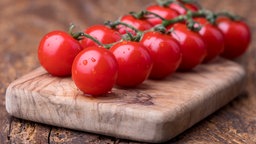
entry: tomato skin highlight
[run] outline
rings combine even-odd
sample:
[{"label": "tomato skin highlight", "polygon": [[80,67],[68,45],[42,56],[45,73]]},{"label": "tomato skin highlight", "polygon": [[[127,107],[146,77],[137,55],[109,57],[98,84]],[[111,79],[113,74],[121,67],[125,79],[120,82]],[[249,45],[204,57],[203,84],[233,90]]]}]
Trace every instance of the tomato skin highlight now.
[{"label": "tomato skin highlight", "polygon": [[[152,12],[158,15],[167,20],[170,20],[180,15],[174,10],[169,8],[168,8],[156,5],[152,5],[152,6],[147,7],[147,11]],[[154,17],[152,18],[148,18],[147,21],[153,25],[154,26],[155,26],[162,23],[162,20],[160,18],[156,18],[156,17],[152,15],[153,16],[148,16],[150,17]]]},{"label": "tomato skin highlight", "polygon": [[93,95],[91,96],[96,96],[103,95],[109,92],[113,87],[116,81],[118,73],[118,64],[113,54],[106,49],[95,46],[94,46],[84,49],[75,59],[72,68],[72,78],[78,88],[86,94]]},{"label": "tomato skin highlight", "polygon": [[225,42],[225,46],[224,51],[221,55],[223,57],[229,59],[234,59],[239,57],[243,54],[245,53],[248,48],[251,41],[251,32],[249,27],[245,22],[241,21],[233,21],[230,19],[225,17],[221,17],[217,19],[217,25],[224,35]]},{"label": "tomato skin highlight", "polygon": [[187,13],[187,10],[185,9],[191,10],[189,11],[195,12],[199,10],[199,9],[196,5],[190,4],[188,4],[184,3],[185,8],[184,8],[178,4],[176,3],[172,3],[169,5],[169,9],[170,8],[176,11],[181,15],[183,15]]},{"label": "tomato skin highlight", "polygon": [[195,18],[194,20],[202,25],[202,29],[199,32],[199,33],[202,37],[205,43],[205,45],[207,49],[207,55],[204,60],[205,63],[209,62],[218,56],[223,52],[224,48],[224,36],[220,30],[215,26],[211,24],[204,18]]},{"label": "tomato skin highlight", "polygon": [[153,67],[149,77],[153,79],[162,79],[168,76],[176,71],[180,64],[182,59],[182,56],[180,46],[178,42],[172,37],[168,35],[160,33],[161,32],[149,32],[145,33],[141,41],[142,45],[148,48],[148,49],[153,60]]},{"label": "tomato skin highlight", "polygon": [[[149,22],[143,19],[138,19],[131,15],[126,15],[122,17],[120,21],[124,23],[128,24],[141,31],[144,31],[149,29],[153,27]],[[136,35],[134,31],[129,28],[120,25],[119,27],[118,25],[118,29],[119,33],[123,34],[127,34],[125,33],[129,32],[134,35]]]},{"label": "tomato skin highlight", "polygon": [[80,43],[68,34],[64,32],[60,31],[52,31],[44,36],[41,41],[38,48],[38,58],[40,63],[44,68],[47,72],[54,76],[63,77],[70,76],[71,74],[71,70],[73,61],[78,54],[82,49]]},{"label": "tomato skin highlight", "polygon": [[[95,25],[86,29],[84,32],[95,38],[100,42],[103,44],[110,44],[118,41],[122,39],[121,34],[118,32],[109,28],[109,27],[102,25]],[[88,38],[84,38],[84,39],[80,41],[81,44],[83,48],[86,48],[92,46],[99,46],[95,42]]]},{"label": "tomato skin highlight", "polygon": [[116,84],[119,86],[124,87],[135,87],[139,85],[145,81],[148,77],[152,68],[153,64],[153,62],[147,49],[139,43],[137,42],[131,42],[126,41],[115,44],[110,50],[115,56],[118,62],[119,66],[119,71],[117,80]]},{"label": "tomato skin highlight", "polygon": [[182,71],[187,71],[191,70],[197,66],[198,65],[202,63],[207,54],[207,50],[205,46],[205,44],[201,36],[197,33],[192,31],[187,28],[186,24],[181,23],[177,23],[173,25],[173,32],[170,34],[180,43],[181,47],[182,57],[182,61],[178,69]]}]

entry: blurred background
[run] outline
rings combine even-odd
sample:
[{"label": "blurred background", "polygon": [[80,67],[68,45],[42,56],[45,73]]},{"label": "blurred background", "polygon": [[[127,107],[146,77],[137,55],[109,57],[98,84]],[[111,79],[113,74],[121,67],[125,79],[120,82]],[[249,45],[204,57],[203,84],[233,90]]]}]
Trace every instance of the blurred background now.
[{"label": "blurred background", "polygon": [[[36,143],[53,142],[53,143],[64,142],[68,139],[72,142],[88,141],[93,139],[97,142],[108,143],[106,142],[120,141],[118,139],[77,132],[69,130],[42,125],[14,118],[8,115],[5,109],[5,92],[8,85],[14,80],[40,66],[37,59],[37,48],[42,37],[47,33],[53,30],[62,30],[67,31],[70,23],[74,23],[77,27],[77,30],[82,30],[89,26],[102,23],[107,20],[115,20],[120,16],[126,14],[131,11],[138,11],[155,2],[154,0],[60,0],[1,0],[0,3],[0,138],[1,142],[20,142],[24,143],[32,141]],[[255,49],[255,41],[252,41],[249,52],[241,58],[237,60],[245,67],[248,72],[248,77],[247,92],[246,96],[237,99],[232,103],[175,139],[171,142],[184,143],[195,142],[238,143],[251,143],[256,142],[256,98],[255,88],[256,84],[255,80],[256,76],[255,70],[256,66]],[[226,10],[239,15],[245,17],[252,30],[253,36],[253,40],[255,40],[256,25],[256,12],[255,8],[256,4],[256,0],[227,0],[223,1],[209,0],[198,0],[206,8],[215,11],[222,11]]]}]

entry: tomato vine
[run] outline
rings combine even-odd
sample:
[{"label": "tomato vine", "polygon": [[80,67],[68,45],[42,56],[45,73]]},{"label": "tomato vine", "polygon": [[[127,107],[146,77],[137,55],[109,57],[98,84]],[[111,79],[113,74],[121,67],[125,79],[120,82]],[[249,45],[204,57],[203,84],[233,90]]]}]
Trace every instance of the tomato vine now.
[{"label": "tomato vine", "polygon": [[147,78],[156,79],[163,79],[169,76],[178,70],[185,71],[190,71],[200,64],[209,62],[219,56],[230,59],[234,59],[245,53],[249,46],[251,39],[251,33],[249,27],[240,16],[237,16],[227,12],[219,12],[215,13],[205,9],[195,0],[157,0],[157,4],[150,5],[144,10],[137,12],[131,12],[115,21],[107,21],[103,24],[91,26],[80,32],[74,32],[75,25],[71,23],[68,33],[60,31],[56,31],[46,34],[41,41],[38,50],[38,57],[41,64],[51,75],[63,77],[72,75],[74,81],[78,88],[86,94],[95,96],[107,94],[112,88],[115,85],[123,87],[135,87],[143,83]]}]

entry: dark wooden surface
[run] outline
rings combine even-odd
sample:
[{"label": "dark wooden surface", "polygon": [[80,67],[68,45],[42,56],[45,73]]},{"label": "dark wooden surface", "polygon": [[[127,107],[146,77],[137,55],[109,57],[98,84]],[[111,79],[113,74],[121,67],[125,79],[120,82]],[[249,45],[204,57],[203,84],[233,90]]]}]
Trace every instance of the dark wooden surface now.
[{"label": "dark wooden surface", "polygon": [[[58,143],[122,143],[138,143],[120,139],[65,129],[27,121],[15,118],[7,114],[5,107],[5,92],[8,85],[14,80],[31,71],[39,66],[37,58],[37,48],[41,37],[46,33],[54,29],[66,30],[71,22],[76,24],[79,31],[86,27],[94,24],[101,23],[106,20],[114,20],[119,16],[130,11],[137,11],[154,1],[148,0],[76,0],[72,1],[64,0],[47,0],[43,1],[25,0],[1,0],[0,3],[0,94],[0,143],[49,143],[53,144]],[[246,90],[244,93],[229,104],[186,131],[167,143],[246,143],[251,144],[256,143],[256,46],[256,38],[254,34],[256,33],[256,0],[227,0],[223,1],[209,0],[206,1],[200,0],[205,7],[212,10],[217,11],[227,10],[245,17],[251,27],[253,38],[249,51],[241,58],[236,61],[242,64],[248,72]]]}]

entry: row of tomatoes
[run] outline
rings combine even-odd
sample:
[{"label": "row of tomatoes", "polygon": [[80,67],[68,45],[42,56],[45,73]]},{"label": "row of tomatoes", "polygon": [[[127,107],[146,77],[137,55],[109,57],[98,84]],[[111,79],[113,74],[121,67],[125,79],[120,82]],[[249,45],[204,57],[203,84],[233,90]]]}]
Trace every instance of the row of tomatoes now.
[{"label": "row of tomatoes", "polygon": [[[185,23],[176,23],[166,28],[172,30],[171,34],[166,34],[155,31],[146,31],[157,25],[162,23],[162,19],[150,16],[138,19],[131,15],[125,15],[119,20],[130,25],[141,31],[145,31],[139,41],[130,41],[122,39],[122,35],[128,32],[135,33],[132,29],[123,26],[119,26],[114,29],[103,25],[95,25],[88,28],[83,32],[93,37],[103,44],[113,44],[109,50],[98,44],[94,41],[88,38],[84,37],[80,40],[76,40],[70,35],[61,31],[53,31],[44,36],[40,43],[38,51],[38,57],[41,64],[51,75],[63,77],[71,75],[77,87],[86,94],[93,95],[101,95],[109,92],[114,85],[125,87],[134,87],[144,82],[148,77],[154,79],[163,79],[176,71],[177,69],[185,71],[190,70],[203,62],[209,62],[220,54],[225,57],[230,59],[235,58],[243,54],[246,50],[250,42],[250,31],[247,25],[241,21],[234,21],[228,18],[224,17],[218,19],[216,25],[211,24],[204,18],[195,18],[194,20],[202,25],[202,28],[198,33],[188,29]],[[157,14],[167,21],[187,12],[184,8],[174,3],[167,7],[158,6],[158,5],[149,6],[146,10]],[[197,5],[188,4],[183,5],[193,11],[198,11]]]}]

